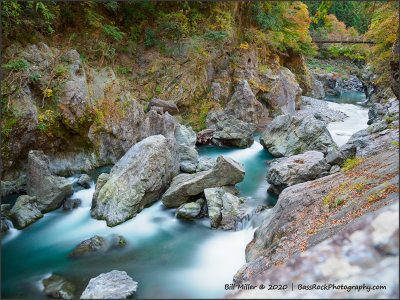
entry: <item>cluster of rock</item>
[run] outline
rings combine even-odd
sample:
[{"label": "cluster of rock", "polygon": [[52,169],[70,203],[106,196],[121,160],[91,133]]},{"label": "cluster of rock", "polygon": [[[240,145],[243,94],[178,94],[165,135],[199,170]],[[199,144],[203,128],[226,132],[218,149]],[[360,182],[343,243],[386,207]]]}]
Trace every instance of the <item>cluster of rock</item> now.
[{"label": "cluster of rock", "polygon": [[112,249],[117,248],[121,248],[126,246],[126,242],[124,237],[113,234],[106,238],[96,235],[88,239],[83,241],[76,246],[73,251],[68,254],[68,258],[81,258],[100,255],[104,254]]},{"label": "cluster of rock", "polygon": [[[113,270],[107,273],[103,273],[96,277],[91,279],[79,299],[126,299],[131,298],[138,288],[138,283],[135,281],[124,271]],[[75,285],[62,276],[54,274],[42,281],[45,294],[53,298],[66,299],[75,299],[79,297],[77,293]]]},{"label": "cluster of rock", "polygon": [[214,166],[210,169],[192,174],[180,174],[173,179],[170,186],[162,197],[162,201],[165,206],[169,208],[177,208],[177,216],[182,218],[189,219],[209,215],[211,227],[216,228],[220,227],[225,230],[236,229],[236,225],[240,222],[243,216],[240,206],[245,200],[234,195],[237,191],[234,185],[240,182],[244,179],[245,172],[243,166],[239,163],[227,157],[219,156]]}]

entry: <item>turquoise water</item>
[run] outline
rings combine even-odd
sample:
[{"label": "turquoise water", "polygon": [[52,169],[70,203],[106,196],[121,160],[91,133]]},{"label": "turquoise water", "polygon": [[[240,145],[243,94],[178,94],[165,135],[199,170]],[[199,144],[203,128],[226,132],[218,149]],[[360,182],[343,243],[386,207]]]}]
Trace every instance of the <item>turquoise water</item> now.
[{"label": "turquoise water", "polygon": [[[65,277],[77,286],[76,297],[79,297],[90,279],[102,273],[116,269],[125,271],[135,280],[139,282],[139,287],[135,298],[213,298],[225,295],[224,285],[231,282],[234,274],[245,262],[245,247],[252,238],[254,229],[251,222],[247,223],[243,230],[231,232],[210,229],[209,220],[182,221],[175,218],[175,210],[165,208],[160,201],[145,209],[133,219],[113,228],[108,228],[104,222],[90,218],[90,208],[94,187],[93,181],[90,189],[80,189],[75,184],[76,191],[73,196],[82,200],[82,207],[66,212],[60,209],[47,214],[41,219],[23,230],[13,229],[2,237],[1,259],[2,257],[1,282],[2,298],[45,298],[41,280],[55,273]],[[265,178],[267,167],[265,161],[274,158],[256,141],[251,148],[245,149],[219,148],[212,146],[199,147],[199,155],[216,157],[220,154],[227,155],[244,164],[246,171],[245,180],[237,185],[242,196],[250,197],[248,201],[249,207],[255,207],[259,205],[272,206],[277,200],[266,193],[267,185]],[[116,249],[100,257],[75,260],[67,258],[67,254],[80,242],[96,234],[106,236],[113,233],[123,235],[129,244],[123,249]],[[91,173],[95,181],[101,172],[108,171],[110,167]],[[77,177],[69,179],[76,182]]]},{"label": "turquoise water", "polygon": [[325,100],[337,103],[344,103],[357,105],[366,106],[367,104],[365,103],[366,99],[366,97],[364,93],[356,92],[345,92],[338,96],[326,96],[324,100]]}]

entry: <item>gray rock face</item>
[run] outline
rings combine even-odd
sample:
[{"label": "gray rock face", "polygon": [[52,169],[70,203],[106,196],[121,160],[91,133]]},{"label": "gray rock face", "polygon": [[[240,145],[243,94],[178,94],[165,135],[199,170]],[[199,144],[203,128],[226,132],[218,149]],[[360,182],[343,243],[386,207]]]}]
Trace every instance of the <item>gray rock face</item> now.
[{"label": "gray rock face", "polygon": [[37,197],[38,209],[42,212],[48,212],[58,208],[67,197],[73,194],[73,190],[72,183],[65,178],[52,175],[49,168],[49,161],[46,155],[41,151],[30,150],[28,158],[27,187],[28,194]]},{"label": "gray rock face", "polygon": [[346,158],[342,152],[337,150],[333,150],[329,152],[328,153],[325,159],[328,164],[334,166],[332,165],[337,165],[342,164],[345,160]]},{"label": "gray rock face", "polygon": [[27,195],[24,195],[17,198],[16,202],[12,208],[10,212],[10,217],[16,229],[22,229],[33,223],[39,219],[43,217],[43,215],[38,207],[39,205],[36,197],[31,197]]},{"label": "gray rock face", "polygon": [[325,98],[325,94],[324,85],[322,81],[318,80],[318,78],[312,73],[311,72],[310,88],[309,96],[315,98],[319,99],[323,99]]},{"label": "gray rock face", "polygon": [[92,198],[92,208],[94,208],[97,204],[97,199],[100,191],[105,184],[108,180],[109,178],[109,174],[105,173],[101,173],[103,174],[100,174],[97,180],[95,188],[95,191]]},{"label": "gray rock face", "polygon": [[177,210],[177,215],[175,215],[179,218],[186,219],[191,219],[195,218],[200,214],[202,207],[204,203],[204,199],[201,198],[195,202],[191,202],[182,204]]},{"label": "gray rock face", "polygon": [[337,147],[326,127],[325,123],[316,119],[312,116],[305,117],[304,119],[287,115],[279,116],[272,121],[268,123],[260,138],[260,143],[273,155],[277,157],[288,156],[299,154],[312,150],[320,151],[325,154],[329,151]]},{"label": "gray rock face", "polygon": [[190,147],[195,147],[196,141],[196,134],[191,127],[187,127],[178,123],[177,122],[175,129],[175,136],[176,142],[178,145],[183,144]]},{"label": "gray rock face", "polygon": [[387,129],[379,132],[373,133],[368,132],[365,128],[364,130],[359,131],[352,135],[346,145],[349,149],[352,145],[355,149],[354,150],[356,157],[362,157],[366,158],[379,153],[383,151],[391,149],[395,149],[396,145],[392,143],[399,140],[399,131],[392,129]]},{"label": "gray rock face", "polygon": [[138,285],[125,271],[120,271],[114,270],[107,273],[103,273],[96,277],[91,279],[88,285],[82,294],[80,299],[126,299],[132,296],[136,292]]},{"label": "gray rock face", "polygon": [[249,123],[257,124],[263,116],[263,107],[261,103],[257,100],[250,87],[246,80],[240,80],[235,89],[235,91],[230,101],[227,105],[224,111],[227,115],[230,115],[242,121]]},{"label": "gray rock face", "polygon": [[75,286],[64,278],[58,275],[51,275],[50,277],[43,280],[44,290],[46,294],[47,295],[54,298],[65,299],[72,299],[74,298]]},{"label": "gray rock face", "polygon": [[99,124],[95,121],[90,127],[88,137],[92,144],[96,146],[98,160],[99,160],[104,164],[115,163],[120,158],[136,143],[141,139],[141,130],[144,120],[144,112],[142,106],[128,93],[126,93],[118,96],[122,99],[115,105],[121,107],[121,113],[116,113],[106,118]]},{"label": "gray rock face", "polygon": [[69,199],[66,199],[63,205],[63,210],[71,210],[80,206],[82,201],[79,199],[71,198],[67,198]]},{"label": "gray rock face", "polygon": [[227,157],[219,156],[216,163],[215,167],[209,170],[200,172],[193,174],[181,174],[175,177],[168,189],[162,197],[163,204],[168,207],[178,207],[189,200],[190,197],[200,194],[207,188],[218,187],[228,185],[233,185],[244,180],[245,171],[243,165]]},{"label": "gray rock face", "polygon": [[343,90],[349,92],[363,92],[364,90],[363,84],[362,83],[357,77],[352,75],[349,79],[345,80],[343,80]]},{"label": "gray rock face", "polygon": [[196,172],[197,164],[198,164],[199,156],[197,151],[194,147],[190,147],[183,144],[179,144],[181,145],[178,145],[178,150],[180,165],[180,170],[183,172],[188,173],[192,173]]},{"label": "gray rock face", "polygon": [[81,186],[85,188],[89,188],[90,186],[91,180],[89,176],[90,175],[84,174],[82,174],[78,180],[77,183]]},{"label": "gray rock face", "polygon": [[215,165],[216,164],[216,160],[210,157],[200,157],[199,160],[197,167],[196,172],[200,172],[212,169]]},{"label": "gray rock face", "polygon": [[153,107],[160,107],[162,108],[164,112],[168,112],[171,115],[175,115],[179,113],[179,110],[175,103],[171,100],[167,101],[156,98],[152,98],[150,102],[148,108],[150,109]]},{"label": "gray rock face", "polygon": [[[301,289],[295,284],[293,289],[269,291],[268,297],[275,299],[292,299],[315,298],[335,299],[344,298],[399,298],[398,284],[399,280],[398,261],[399,229],[398,225],[399,211],[398,201],[360,218],[331,238],[277,266],[272,267],[249,283],[258,286],[262,283],[265,287],[278,282],[282,284],[293,282],[300,282],[305,286],[316,284],[320,286],[334,282],[338,286],[342,285],[349,286],[358,285],[362,282],[369,286],[378,285],[384,285],[386,289],[372,290],[363,289],[350,291],[337,289],[324,290],[320,289],[309,290]],[[265,291],[258,289],[253,290],[240,291],[227,296],[227,298],[248,299],[265,298]]]},{"label": "gray rock face", "polygon": [[256,129],[256,125],[244,122],[235,118],[227,118],[216,123],[215,126],[216,131],[214,133],[212,141],[215,144],[220,146],[225,144],[241,148],[245,148],[250,146],[253,144],[254,140],[253,134]]},{"label": "gray rock face", "polygon": [[302,154],[293,156],[281,161],[268,169],[266,177],[267,180],[271,185],[268,191],[277,195],[283,190],[289,186],[316,179],[322,172],[330,170],[330,165],[325,162],[323,153],[316,151],[308,151]]},{"label": "gray rock face", "polygon": [[146,118],[140,128],[141,139],[144,139],[150,136],[157,135],[161,134],[167,138],[171,138],[175,139],[174,135],[176,124],[175,120],[168,112],[163,114],[158,113],[153,110],[151,110],[146,114]]},{"label": "gray rock face", "polygon": [[208,214],[210,219],[210,223],[212,228],[217,228],[221,226],[223,230],[229,230],[236,229],[237,224],[241,221],[241,216],[243,213],[240,209],[241,204],[247,199],[237,197],[229,192],[230,188],[220,187],[216,188],[208,188],[204,190],[205,197],[207,202]]},{"label": "gray rock face", "polygon": [[196,172],[196,170],[199,158],[198,152],[195,148],[196,140],[196,134],[191,127],[187,127],[178,123],[177,122],[175,129],[175,136],[178,152],[180,164],[180,171],[188,173],[192,173]]},{"label": "gray rock face", "polygon": [[368,125],[378,122],[383,118],[383,116],[387,114],[387,109],[383,104],[377,103],[373,103],[370,108],[368,112]]},{"label": "gray rock face", "polygon": [[26,193],[27,189],[26,182],[26,175],[21,175],[20,177],[15,180],[11,181],[6,181],[2,180],[1,183],[1,196],[4,197],[11,194],[16,193]]},{"label": "gray rock face", "polygon": [[275,110],[279,110],[281,114],[295,114],[296,102],[301,101],[302,90],[297,82],[293,73],[289,69],[285,68],[281,68],[278,74],[269,69],[265,71],[262,75],[262,84],[266,87],[267,91],[261,94],[261,98],[264,103],[266,103],[267,107]]},{"label": "gray rock face", "polygon": [[93,206],[91,214],[93,218],[106,220],[108,226],[115,226],[133,217],[145,207],[157,201],[179,170],[179,163],[175,151],[164,136],[157,135],[151,136],[134,145],[118,162],[111,170],[108,181],[103,186],[100,190],[96,198],[92,203]]}]

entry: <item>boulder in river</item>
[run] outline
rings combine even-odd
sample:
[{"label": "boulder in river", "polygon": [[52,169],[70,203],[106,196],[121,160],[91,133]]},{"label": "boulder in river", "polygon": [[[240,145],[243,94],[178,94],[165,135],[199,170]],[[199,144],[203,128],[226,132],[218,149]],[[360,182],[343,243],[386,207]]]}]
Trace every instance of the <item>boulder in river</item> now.
[{"label": "boulder in river", "polygon": [[177,122],[175,129],[175,137],[178,151],[180,166],[180,171],[187,173],[192,173],[196,172],[196,170],[199,158],[198,152],[195,148],[196,140],[196,134],[191,127],[187,127],[178,123]]},{"label": "boulder in river", "polygon": [[240,198],[236,196],[231,193],[232,189],[231,187],[218,187],[216,188],[208,188],[204,190],[205,197],[207,202],[208,214],[210,219],[210,223],[212,228],[217,228],[221,226],[223,230],[229,230],[236,229],[236,225],[240,222],[242,218],[244,213],[240,209],[241,204],[247,199],[245,198]]},{"label": "boulder in river", "polygon": [[48,278],[47,278],[42,281],[44,286],[44,290],[46,294],[47,295],[53,298],[64,299],[72,299],[74,298],[75,286],[64,278],[58,275],[53,274]]},{"label": "boulder in river", "polygon": [[82,174],[79,178],[77,182],[79,185],[85,188],[89,188],[90,186],[91,180],[89,176],[90,175],[84,174]]},{"label": "boulder in river", "polygon": [[66,199],[63,205],[63,210],[71,210],[80,206],[82,202],[80,199],[74,198],[69,198],[67,199]]},{"label": "boulder in river", "polygon": [[266,127],[260,138],[260,142],[270,153],[276,157],[290,156],[303,153],[307,151],[314,150],[319,151],[325,154],[331,150],[337,148],[337,146],[333,140],[324,122],[318,120],[313,116],[308,116],[304,118],[300,118],[289,115],[282,115],[269,122]]},{"label": "boulder in river", "polygon": [[119,236],[114,234],[106,238],[96,235],[88,239],[83,241],[76,246],[73,251],[68,254],[68,257],[73,258],[80,258],[84,257],[100,255],[105,253],[113,248],[120,248],[125,246],[126,244],[125,238],[123,236]]},{"label": "boulder in river", "polygon": [[163,204],[168,207],[178,207],[189,200],[189,198],[200,194],[207,188],[218,187],[228,185],[233,185],[244,180],[245,171],[242,164],[233,160],[231,158],[220,155],[217,159],[215,167],[209,170],[200,172],[193,174],[180,174],[173,179],[170,186],[162,197]]},{"label": "boulder in river", "polygon": [[199,160],[196,171],[198,172],[205,171],[211,169],[215,166],[216,162],[217,161],[213,158],[206,156],[202,156],[204,157],[200,157]]},{"label": "boulder in river", "polygon": [[175,153],[176,149],[172,147],[168,140],[162,134],[149,137],[134,145],[118,162],[111,170],[108,181],[103,186],[100,190],[96,198],[92,203],[92,217],[106,220],[108,226],[115,226],[133,217],[145,207],[150,205],[159,199],[159,198],[169,185],[173,177],[179,173],[179,162]]},{"label": "boulder in river", "polygon": [[107,173],[101,173],[98,178],[95,186],[95,190],[92,199],[92,208],[96,206],[97,204],[97,198],[100,191],[104,185],[105,185],[109,178],[109,174]]},{"label": "boulder in river", "polygon": [[224,145],[229,145],[241,148],[249,147],[253,144],[254,140],[253,134],[257,127],[253,124],[247,123],[232,117],[220,121],[215,124],[215,130],[212,141],[215,144],[219,146]]},{"label": "boulder in river", "polygon": [[36,197],[32,197],[27,195],[23,195],[18,197],[15,203],[10,212],[10,217],[16,229],[22,229],[33,223],[39,219],[43,217],[43,215],[38,207],[39,205]]},{"label": "boulder in river", "polygon": [[137,291],[138,283],[136,282],[124,271],[113,270],[113,271],[107,273],[103,273],[96,277],[91,279],[88,284],[81,296],[80,299],[125,299],[129,298]]},{"label": "boulder in river", "polygon": [[322,173],[330,169],[330,165],[325,162],[323,153],[316,151],[307,151],[305,153],[289,157],[281,161],[269,168],[266,177],[267,181],[271,184],[268,190],[271,193],[277,195],[287,187],[303,182],[314,180]]},{"label": "boulder in river", "polygon": [[195,218],[200,214],[202,207],[204,203],[204,199],[201,198],[194,202],[190,202],[182,204],[177,210],[177,216],[178,218],[187,219],[191,219]]},{"label": "boulder in river", "polygon": [[63,177],[56,176],[52,175],[49,166],[49,159],[42,151],[30,150],[28,157],[28,163],[27,186],[28,194],[31,196],[36,196],[38,204],[37,205],[38,209],[43,213],[54,210],[61,206],[64,200],[69,196],[73,194],[72,182]]}]

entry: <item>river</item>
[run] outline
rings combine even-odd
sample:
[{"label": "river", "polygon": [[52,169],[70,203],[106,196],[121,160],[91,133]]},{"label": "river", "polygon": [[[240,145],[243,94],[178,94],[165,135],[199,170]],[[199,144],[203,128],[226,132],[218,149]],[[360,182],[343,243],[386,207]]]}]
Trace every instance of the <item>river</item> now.
[{"label": "river", "polygon": [[[41,280],[53,274],[58,274],[65,277],[76,285],[78,298],[90,279],[102,273],[116,269],[126,271],[134,280],[139,282],[139,289],[133,298],[215,298],[225,295],[224,285],[231,282],[234,274],[245,262],[245,247],[252,238],[255,229],[254,218],[243,224],[243,228],[235,232],[210,229],[209,219],[189,221],[180,220],[175,217],[175,209],[166,209],[160,201],[145,209],[134,218],[113,228],[107,227],[105,221],[96,220],[90,217],[90,207],[96,179],[101,172],[108,172],[110,168],[106,167],[94,171],[90,174],[94,180],[89,189],[80,189],[75,184],[75,192],[72,197],[82,199],[82,206],[71,211],[65,211],[61,208],[47,214],[41,219],[23,230],[12,229],[2,237],[1,253],[2,263],[1,276],[2,298],[45,298]],[[248,206],[249,210],[259,206],[273,207],[277,199],[266,192],[268,185],[265,179],[267,168],[266,161],[274,157],[259,144],[259,133],[253,146],[246,149],[220,148],[211,145],[199,147],[199,155],[215,157],[221,154],[228,156],[244,164],[246,172],[244,181],[237,185],[241,196],[248,197]],[[344,104],[341,99],[328,99],[331,105],[343,110],[349,117],[343,122],[331,123],[328,128],[338,145],[349,138],[349,134],[366,127],[365,108],[354,102],[354,98],[363,99],[357,94]],[[123,235],[127,242],[126,248],[113,250],[103,256],[77,260],[67,258],[67,254],[80,242],[95,235],[107,236],[113,233]],[[68,179],[76,182],[79,176],[75,176]],[[15,197],[9,197],[6,201],[15,201]]]}]

